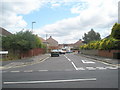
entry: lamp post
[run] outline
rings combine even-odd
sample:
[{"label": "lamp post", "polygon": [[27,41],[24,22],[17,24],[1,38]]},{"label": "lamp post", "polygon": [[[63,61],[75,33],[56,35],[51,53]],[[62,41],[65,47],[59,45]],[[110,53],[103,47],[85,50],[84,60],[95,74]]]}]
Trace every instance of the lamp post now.
[{"label": "lamp post", "polygon": [[37,22],[32,22],[32,33],[33,31],[33,24]]}]

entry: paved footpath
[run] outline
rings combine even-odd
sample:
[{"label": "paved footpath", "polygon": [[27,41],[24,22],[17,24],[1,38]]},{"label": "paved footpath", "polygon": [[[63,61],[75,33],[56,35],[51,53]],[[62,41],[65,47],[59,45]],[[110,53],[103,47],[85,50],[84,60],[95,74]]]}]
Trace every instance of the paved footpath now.
[{"label": "paved footpath", "polygon": [[120,66],[120,59],[107,58],[103,57],[90,55],[80,54],[75,54],[79,56],[79,55],[84,57],[92,59],[98,61],[108,64],[114,66]]},{"label": "paved footpath", "polygon": [[34,64],[38,63],[51,56],[48,54],[43,54],[41,55],[35,56],[31,58],[27,58],[18,60],[10,61],[6,61],[0,62],[1,63],[3,64],[0,66],[0,70],[2,70],[12,68],[20,67]]}]

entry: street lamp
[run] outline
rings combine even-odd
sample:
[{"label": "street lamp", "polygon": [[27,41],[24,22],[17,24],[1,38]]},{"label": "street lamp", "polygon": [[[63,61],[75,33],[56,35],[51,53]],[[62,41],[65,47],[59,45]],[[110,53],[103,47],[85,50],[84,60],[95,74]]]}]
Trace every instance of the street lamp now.
[{"label": "street lamp", "polygon": [[32,33],[33,31],[33,24],[37,22],[32,22]]}]

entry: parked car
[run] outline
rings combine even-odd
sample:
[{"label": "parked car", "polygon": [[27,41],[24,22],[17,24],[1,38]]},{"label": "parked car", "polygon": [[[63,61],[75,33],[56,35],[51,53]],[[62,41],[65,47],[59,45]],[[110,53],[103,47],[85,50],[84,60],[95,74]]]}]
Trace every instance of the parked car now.
[{"label": "parked car", "polygon": [[68,50],[67,49],[66,53],[72,53],[74,51]]},{"label": "parked car", "polygon": [[59,53],[61,54],[65,54],[67,52],[61,49],[59,49]]},{"label": "parked car", "polygon": [[58,58],[59,56],[59,50],[55,49],[53,50],[51,50],[51,57],[57,56]]}]

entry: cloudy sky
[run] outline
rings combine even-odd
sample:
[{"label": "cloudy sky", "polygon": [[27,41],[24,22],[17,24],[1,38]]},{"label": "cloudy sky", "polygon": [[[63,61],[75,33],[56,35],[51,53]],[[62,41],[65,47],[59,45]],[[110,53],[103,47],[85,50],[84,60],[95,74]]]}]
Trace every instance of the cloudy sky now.
[{"label": "cloudy sky", "polygon": [[0,23],[0,27],[2,27],[13,33],[20,32],[18,31],[25,30],[31,30],[32,28],[32,22],[37,22],[33,24],[33,33],[37,34],[45,39],[47,33],[47,39],[50,35],[60,43],[73,43],[80,39],[82,39],[82,36],[93,28],[95,31],[100,33],[102,38],[106,37],[107,36],[111,33],[111,29],[114,23],[117,22],[118,22],[118,3],[120,0],[1,0],[0,3],[0,8],[3,10],[0,10],[0,18],[1,22]]}]

